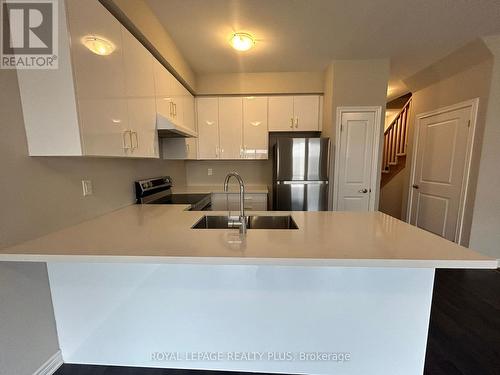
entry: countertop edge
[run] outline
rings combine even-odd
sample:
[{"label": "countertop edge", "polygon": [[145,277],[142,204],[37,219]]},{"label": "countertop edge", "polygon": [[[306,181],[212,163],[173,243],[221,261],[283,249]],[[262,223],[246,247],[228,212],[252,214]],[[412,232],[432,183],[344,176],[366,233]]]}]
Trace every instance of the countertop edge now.
[{"label": "countertop edge", "polygon": [[84,263],[132,263],[155,264],[189,264],[221,266],[227,265],[282,266],[315,267],[366,268],[432,268],[437,269],[441,268],[452,269],[495,269],[499,267],[499,261],[495,259],[489,260],[431,260],[409,259],[326,259],[304,258],[261,258],[239,257],[184,257],[162,256],[131,256],[109,255],[63,255],[47,254],[43,255],[37,254],[0,254],[0,262],[42,262],[73,263],[77,262]]}]

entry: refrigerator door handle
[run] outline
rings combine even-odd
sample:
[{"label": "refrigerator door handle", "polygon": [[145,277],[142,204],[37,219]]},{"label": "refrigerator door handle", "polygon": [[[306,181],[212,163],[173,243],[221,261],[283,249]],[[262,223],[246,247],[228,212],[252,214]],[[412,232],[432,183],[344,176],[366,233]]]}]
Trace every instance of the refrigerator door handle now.
[{"label": "refrigerator door handle", "polygon": [[298,180],[294,181],[277,181],[276,184],[282,184],[286,185],[297,184],[305,185],[306,184],[316,184],[318,185],[327,184],[330,182],[328,181],[311,181]]}]

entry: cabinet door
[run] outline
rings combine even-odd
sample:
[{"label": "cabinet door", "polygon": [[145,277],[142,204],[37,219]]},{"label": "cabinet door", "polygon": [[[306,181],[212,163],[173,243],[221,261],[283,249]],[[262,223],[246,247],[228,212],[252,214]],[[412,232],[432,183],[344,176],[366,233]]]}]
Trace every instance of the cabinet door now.
[{"label": "cabinet door", "polygon": [[268,116],[269,131],[293,131],[293,96],[273,96],[268,98],[269,108],[269,118]]},{"label": "cabinet door", "polygon": [[127,104],[125,99],[108,99],[104,101],[101,99],[80,99],[79,104],[80,122],[84,154],[92,156],[129,156],[132,148],[132,139],[129,130]]},{"label": "cabinet door", "polygon": [[154,75],[153,66],[154,58],[149,52],[129,31],[122,27],[123,52],[124,60],[125,82],[126,97],[154,97],[155,95]]},{"label": "cabinet door", "polygon": [[243,99],[243,142],[244,158],[249,159],[267,159],[268,155],[268,127],[267,123],[268,115],[268,97],[248,97]]},{"label": "cabinet door", "polygon": [[198,155],[200,159],[217,159],[219,156],[219,145],[218,102],[218,98],[196,98],[197,110],[198,143]]},{"label": "cabinet door", "polygon": [[185,94],[183,100],[183,119],[184,123],[183,125],[190,129],[194,131],[196,131],[195,115],[195,103],[194,98],[188,90],[184,89],[185,90]]},{"label": "cabinet door", "polygon": [[219,101],[219,121],[220,159],[239,159],[243,157],[242,139],[243,135],[242,126],[243,117],[242,106],[242,97],[222,97],[218,99]]},{"label": "cabinet door", "polygon": [[173,122],[173,88],[175,79],[171,73],[167,71],[165,67],[162,65],[155,59],[153,64],[154,76],[155,91],[156,103],[157,112],[163,116]]},{"label": "cabinet door", "polygon": [[[239,193],[212,193],[212,211],[231,211],[235,213],[239,212],[240,208]],[[248,193],[250,194],[245,194],[244,201],[245,211],[267,211],[267,194],[260,194]]]},{"label": "cabinet door", "polygon": [[162,141],[162,158],[169,160],[197,160],[197,138],[163,138]]},{"label": "cabinet door", "polygon": [[294,96],[294,110],[295,124],[294,129],[297,131],[319,131],[319,96],[315,95],[306,95],[302,96]]},{"label": "cabinet door", "polygon": [[[70,0],[66,2],[68,26],[71,37],[71,51],[77,101],[83,150],[84,155],[103,156],[122,156],[127,155],[130,145],[129,134],[124,133],[128,127],[128,118],[125,94],[125,81],[121,24],[97,1],[88,1]],[[91,37],[96,35],[105,38],[115,46],[115,50],[109,55],[99,55],[87,49],[81,41],[86,37]]]},{"label": "cabinet door", "polygon": [[179,125],[184,126],[184,112],[185,100],[187,90],[185,89],[183,85],[174,78],[172,94],[173,108],[173,122]]},{"label": "cabinet door", "polygon": [[158,141],[156,128],[155,124],[156,120],[156,111],[154,98],[131,98],[127,100],[129,124],[132,140],[132,147],[130,155],[132,157],[143,157],[158,158]]},{"label": "cabinet door", "polygon": [[[86,99],[107,98],[121,98],[125,96],[125,81],[121,24],[97,1],[68,0],[67,3],[68,22],[71,38],[71,50],[77,97]],[[98,36],[106,39],[115,46],[115,50],[109,55],[99,55],[86,48],[82,42],[85,37]]]}]

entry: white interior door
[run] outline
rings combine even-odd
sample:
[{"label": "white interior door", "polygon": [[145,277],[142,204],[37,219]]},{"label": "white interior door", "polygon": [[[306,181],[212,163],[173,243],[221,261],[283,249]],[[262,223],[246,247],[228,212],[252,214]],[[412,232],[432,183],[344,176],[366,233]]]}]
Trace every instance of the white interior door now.
[{"label": "white interior door", "polygon": [[412,185],[410,223],[441,236],[452,241],[458,241],[460,206],[464,177],[472,110],[472,106],[464,107],[420,118],[417,124],[416,148],[414,154],[415,162]]},{"label": "white interior door", "polygon": [[376,178],[372,174],[374,159],[374,154],[373,150],[375,137],[375,130],[376,112],[346,112],[341,112],[340,123],[340,134],[339,138],[340,144],[337,141],[338,153],[337,176],[338,180],[337,185],[337,210],[346,211],[366,211],[370,210],[370,200],[373,194],[371,190],[372,182],[372,178]]}]

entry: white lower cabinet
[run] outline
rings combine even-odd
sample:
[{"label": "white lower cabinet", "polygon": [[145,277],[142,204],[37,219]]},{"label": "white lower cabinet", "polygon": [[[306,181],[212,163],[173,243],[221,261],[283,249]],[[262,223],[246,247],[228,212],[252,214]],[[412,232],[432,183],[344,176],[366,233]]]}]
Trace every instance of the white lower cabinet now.
[{"label": "white lower cabinet", "polygon": [[[239,193],[234,193],[212,193],[212,211],[240,211],[240,206]],[[246,193],[244,202],[245,210],[250,211],[267,211],[267,193]]]}]

